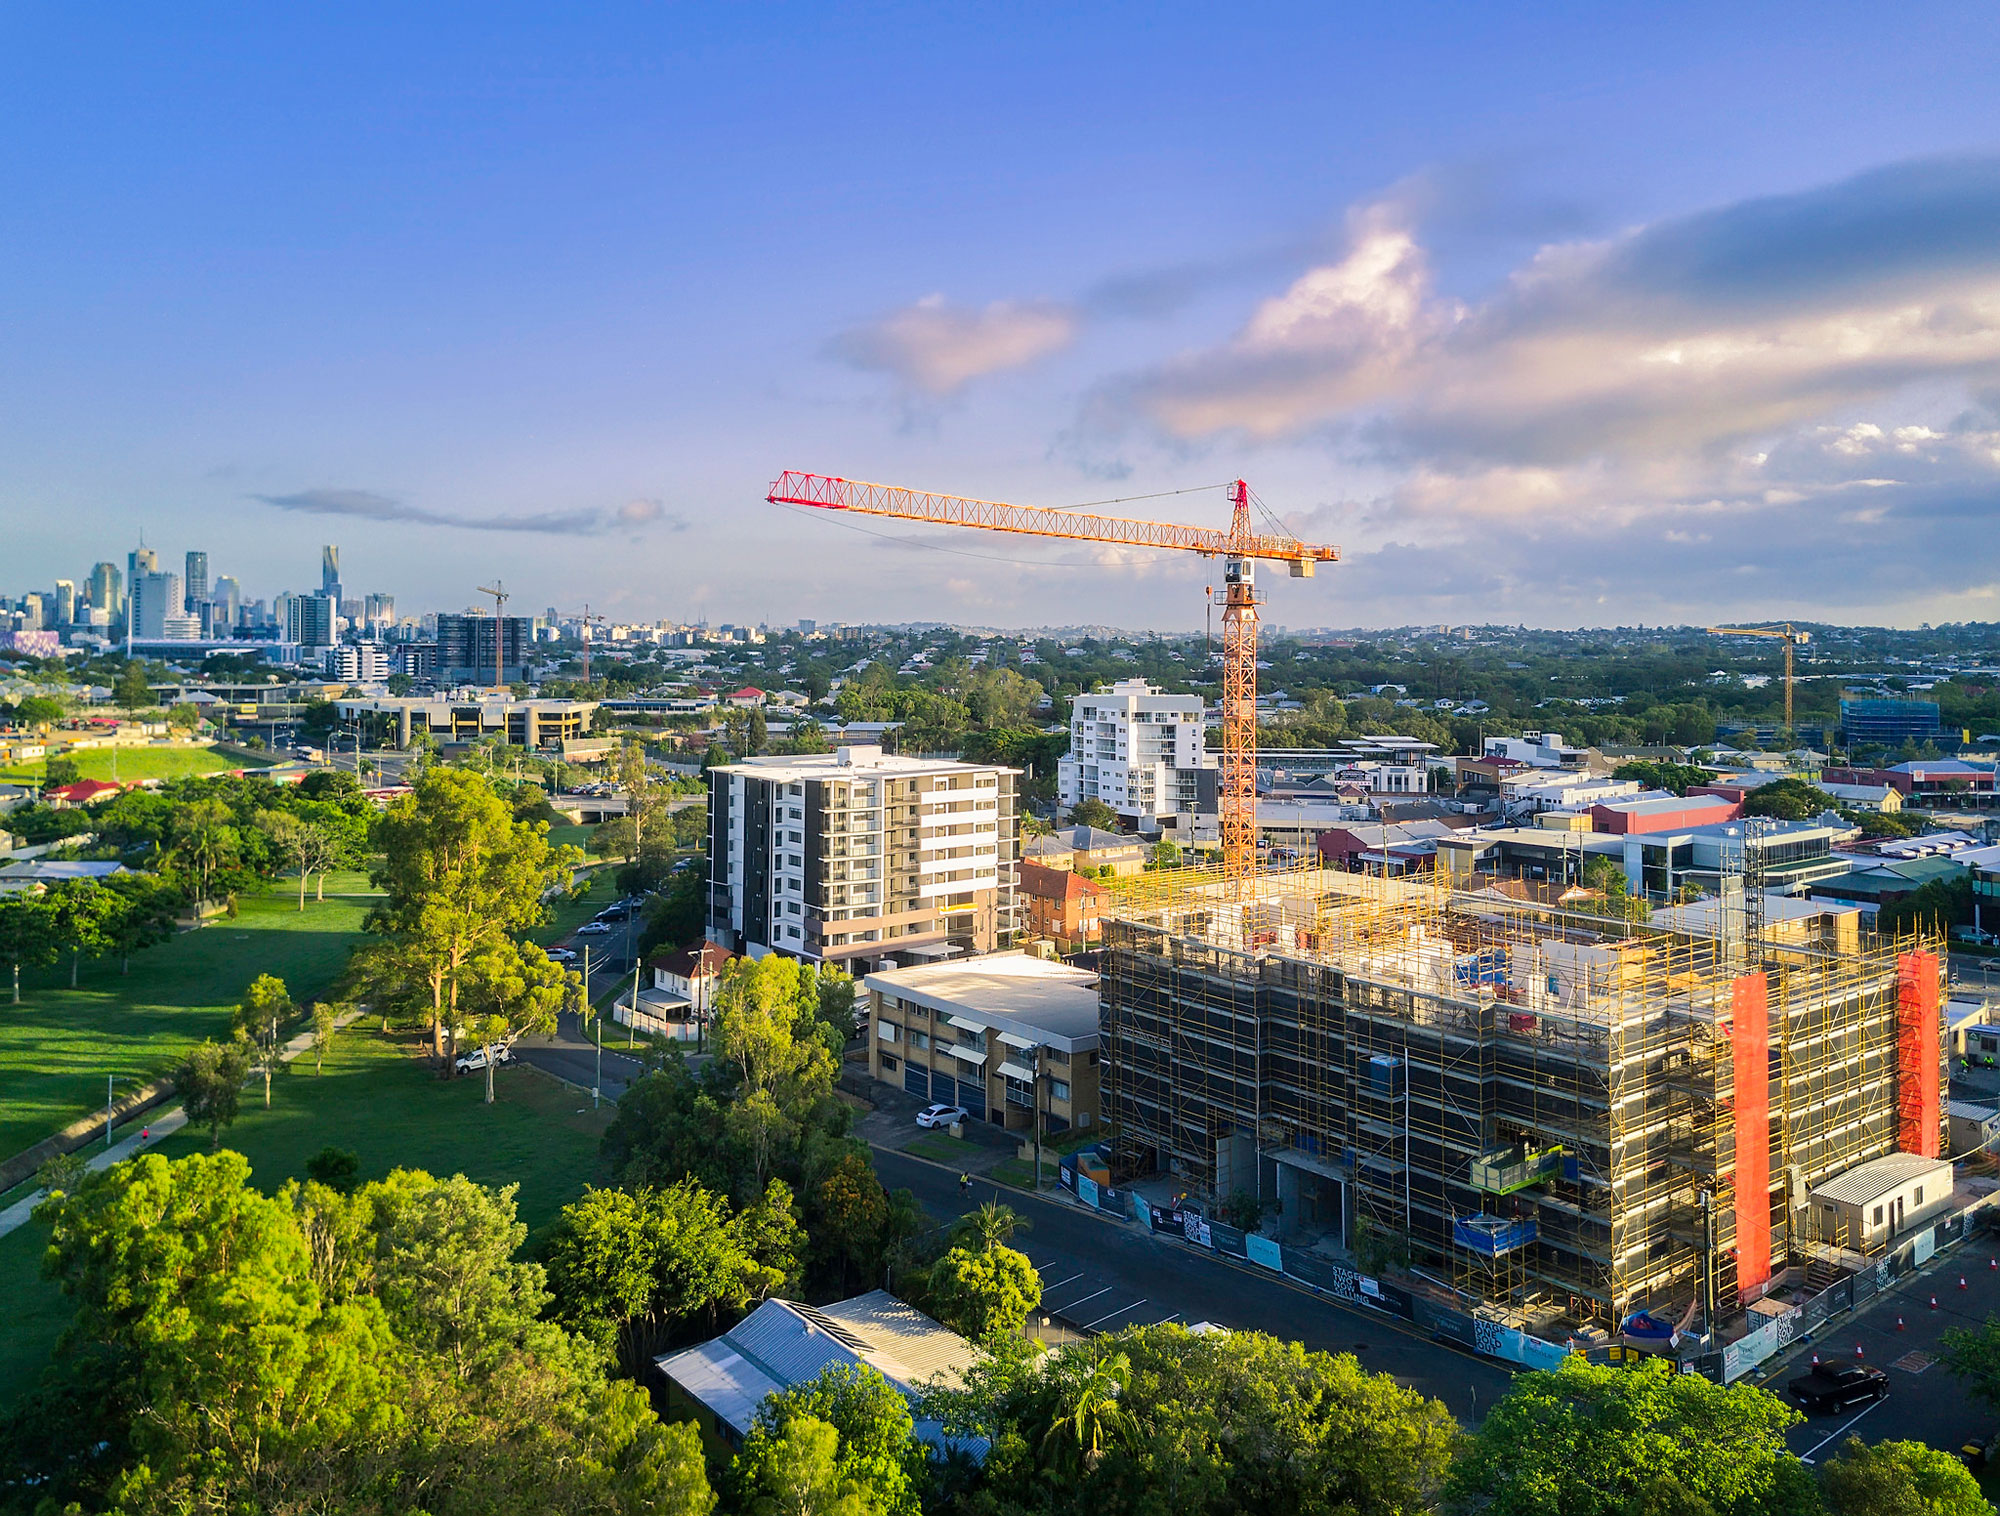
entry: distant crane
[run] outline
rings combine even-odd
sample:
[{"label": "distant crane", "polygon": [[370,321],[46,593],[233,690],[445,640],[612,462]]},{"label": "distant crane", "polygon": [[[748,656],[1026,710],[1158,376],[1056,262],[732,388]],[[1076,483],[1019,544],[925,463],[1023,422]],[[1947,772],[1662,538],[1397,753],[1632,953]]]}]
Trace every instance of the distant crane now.
[{"label": "distant crane", "polygon": [[476,592],[494,597],[495,645],[495,686],[504,686],[504,642],[501,612],[505,602],[512,597],[504,588],[504,581],[496,580],[496,587],[479,587]]},{"label": "distant crane", "polygon": [[607,618],[600,614],[593,614],[586,602],[581,613],[567,618],[580,622],[582,626],[582,678],[586,686],[590,683],[591,675],[592,624],[606,624]]},{"label": "distant crane", "polygon": [[1223,560],[1223,753],[1218,793],[1225,877],[1240,882],[1253,875],[1256,858],[1256,715],[1258,607],[1263,598],[1255,584],[1256,559],[1285,563],[1293,577],[1312,577],[1318,563],[1339,561],[1338,547],[1304,544],[1276,524],[1273,535],[1252,530],[1250,488],[1239,478],[1226,487],[1233,515],[1227,531],[1059,509],[1027,507],[788,471],[770,487],[769,502],[1022,534],[1186,551]]},{"label": "distant crane", "polygon": [[1811,632],[1797,630],[1788,622],[1777,627],[1755,628],[1711,627],[1706,629],[1709,633],[1719,635],[1737,635],[1781,640],[1784,645],[1784,728],[1787,742],[1794,741],[1794,647],[1810,645]]}]

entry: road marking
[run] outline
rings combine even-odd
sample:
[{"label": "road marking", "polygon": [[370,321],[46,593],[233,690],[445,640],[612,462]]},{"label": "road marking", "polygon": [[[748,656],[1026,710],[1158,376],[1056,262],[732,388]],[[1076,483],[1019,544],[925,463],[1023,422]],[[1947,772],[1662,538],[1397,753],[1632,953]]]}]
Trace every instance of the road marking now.
[{"label": "road marking", "polygon": [[1180,1319],[1180,1313],[1176,1312],[1152,1324],[1154,1325],[1163,1325],[1170,1324]]},{"label": "road marking", "polygon": [[1883,1404],[1887,1397],[1882,1397],[1874,1401],[1864,1410],[1843,1426],[1828,1435],[1801,1456],[1801,1461],[1810,1464],[1814,1462],[1814,1455],[1822,1448],[1851,1429],[1860,1420]]},{"label": "road marking", "polygon": [[1110,1292],[1114,1287],[1108,1286],[1070,1303],[1066,1306],[1057,1309],[1067,1312],[1072,1311],[1077,1307]]},{"label": "road marking", "polygon": [[1055,1284],[1044,1287],[1044,1295],[1083,1278],[1086,1271],[1079,1272]]},{"label": "road marking", "polygon": [[1113,1317],[1128,1313],[1147,1303],[1144,1297],[1128,1306],[1119,1308],[1105,1314],[1094,1321],[1084,1324],[1084,1330],[1088,1330]]}]

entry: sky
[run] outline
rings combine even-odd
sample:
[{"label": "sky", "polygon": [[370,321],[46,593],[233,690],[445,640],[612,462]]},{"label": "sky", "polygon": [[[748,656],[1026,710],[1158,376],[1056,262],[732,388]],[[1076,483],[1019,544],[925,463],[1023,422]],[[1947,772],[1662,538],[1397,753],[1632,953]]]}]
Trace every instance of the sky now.
[{"label": "sky", "polygon": [[1269,623],[1294,627],[1503,622],[1555,627],[1790,618],[1899,624],[2000,618],[2000,19],[1981,5],[1871,6],[783,5],[67,6],[16,1],[0,20],[0,596],[75,580],[143,540],[170,561],[196,547],[254,596],[316,587],[321,543],[339,543],[348,592],[388,591],[405,611],[465,608],[498,578],[519,610],[787,624],[797,619],[1198,629],[1214,567],[1200,558],[783,509],[763,497],[786,469],[1220,527],[1237,476],[1290,532],[1344,551],[1313,580],[1270,583]]}]

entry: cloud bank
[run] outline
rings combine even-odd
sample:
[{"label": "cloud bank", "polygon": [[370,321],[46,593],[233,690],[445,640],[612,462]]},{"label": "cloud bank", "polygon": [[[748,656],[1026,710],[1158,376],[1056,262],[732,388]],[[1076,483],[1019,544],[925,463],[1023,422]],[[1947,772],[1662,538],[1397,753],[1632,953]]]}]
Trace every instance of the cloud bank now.
[{"label": "cloud bank", "polygon": [[281,495],[254,495],[249,497],[279,510],[387,522],[399,522],[480,531],[592,536],[658,527],[674,531],[685,530],[685,520],[669,514],[661,501],[637,498],[615,507],[590,507],[539,513],[472,518],[439,512],[376,493],[356,489],[322,488]]},{"label": "cloud bank", "polygon": [[837,335],[830,344],[830,354],[857,369],[889,373],[914,389],[935,397],[949,396],[977,377],[1024,366],[1061,350],[1073,342],[1080,321],[1075,308],[1051,301],[995,302],[979,308],[949,304],[941,294],[932,294],[873,321]]}]

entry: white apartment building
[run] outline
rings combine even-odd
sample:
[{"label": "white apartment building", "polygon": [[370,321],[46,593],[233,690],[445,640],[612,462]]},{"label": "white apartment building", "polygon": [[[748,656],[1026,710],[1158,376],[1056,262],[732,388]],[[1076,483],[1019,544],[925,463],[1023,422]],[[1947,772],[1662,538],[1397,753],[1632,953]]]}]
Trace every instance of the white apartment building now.
[{"label": "white apartment building", "polygon": [[1067,808],[1087,798],[1099,799],[1147,833],[1161,830],[1164,820],[1216,809],[1214,772],[1218,758],[1206,750],[1204,706],[1200,696],[1167,694],[1143,679],[1132,679],[1072,699],[1069,754],[1058,765],[1058,799]]},{"label": "white apartment building", "polygon": [[377,683],[387,680],[391,671],[388,653],[379,643],[344,644],[327,649],[324,656],[324,670],[327,677],[355,683]]},{"label": "white apartment building", "polygon": [[855,744],[821,755],[755,758],[711,769],[709,938],[730,950],[758,956],[774,951],[809,960],[851,964],[862,971],[997,950],[1014,942],[1019,829],[1013,768],[887,755],[879,746]]}]

